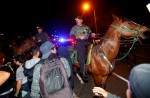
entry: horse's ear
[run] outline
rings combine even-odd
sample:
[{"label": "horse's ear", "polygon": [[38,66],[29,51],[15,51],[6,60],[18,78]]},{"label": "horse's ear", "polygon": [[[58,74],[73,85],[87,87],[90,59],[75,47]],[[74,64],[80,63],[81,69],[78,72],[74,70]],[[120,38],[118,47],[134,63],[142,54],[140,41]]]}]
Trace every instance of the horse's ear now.
[{"label": "horse's ear", "polygon": [[117,16],[114,14],[112,16],[114,20],[120,21],[121,19]]}]

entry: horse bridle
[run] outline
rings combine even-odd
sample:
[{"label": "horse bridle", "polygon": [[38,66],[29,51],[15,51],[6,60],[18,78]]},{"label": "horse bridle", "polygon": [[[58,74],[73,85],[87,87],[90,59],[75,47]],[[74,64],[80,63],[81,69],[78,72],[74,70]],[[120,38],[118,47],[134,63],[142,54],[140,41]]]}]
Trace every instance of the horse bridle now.
[{"label": "horse bridle", "polygon": [[[137,24],[137,26],[135,30],[132,29],[127,27],[125,24],[121,24],[121,26],[117,26],[112,24],[111,26],[117,29],[118,29],[118,30],[120,33],[125,32],[133,32],[134,34],[135,35],[136,35],[135,31],[136,32],[139,34],[137,36],[141,35],[142,30],[141,32],[140,30],[140,26],[142,25]],[[123,27],[123,28],[122,29],[122,27]]]},{"label": "horse bridle", "polygon": [[[139,38],[138,39],[141,44],[140,38],[139,37],[143,35],[141,35],[142,31],[140,29],[141,25],[139,24],[136,25],[138,26],[134,29],[129,28],[125,25],[127,24],[131,24],[131,21],[127,23],[123,23],[123,25],[121,22],[121,26],[117,26],[112,24],[111,26],[117,29],[118,29],[118,30],[121,34],[123,31],[126,32],[133,32],[134,34],[134,38],[137,37],[135,38]],[[136,31],[138,33],[136,37]],[[135,24],[136,24],[136,23],[135,22]],[[122,27],[123,27],[123,28],[122,29]]]}]

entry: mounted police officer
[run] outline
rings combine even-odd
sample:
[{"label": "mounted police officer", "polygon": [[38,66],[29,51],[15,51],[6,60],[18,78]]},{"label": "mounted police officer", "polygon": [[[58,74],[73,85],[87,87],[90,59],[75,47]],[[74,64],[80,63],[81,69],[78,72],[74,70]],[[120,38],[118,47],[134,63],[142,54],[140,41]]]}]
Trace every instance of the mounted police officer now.
[{"label": "mounted police officer", "polygon": [[79,63],[80,67],[80,69],[79,74],[84,82],[88,82],[87,76],[84,74],[84,70],[85,62],[84,60],[85,56],[84,52],[85,54],[86,47],[88,43],[88,40],[89,36],[95,36],[95,33],[92,33],[91,29],[87,26],[84,24],[83,25],[83,20],[81,16],[77,16],[75,19],[76,23],[76,25],[71,28],[70,35],[72,39],[73,37],[76,41],[76,46],[78,58]]},{"label": "mounted police officer", "polygon": [[36,28],[38,32],[35,36],[35,40],[38,44],[39,47],[42,43],[43,43],[47,41],[49,41],[49,37],[47,33],[45,32],[43,32],[43,28],[38,26]]}]

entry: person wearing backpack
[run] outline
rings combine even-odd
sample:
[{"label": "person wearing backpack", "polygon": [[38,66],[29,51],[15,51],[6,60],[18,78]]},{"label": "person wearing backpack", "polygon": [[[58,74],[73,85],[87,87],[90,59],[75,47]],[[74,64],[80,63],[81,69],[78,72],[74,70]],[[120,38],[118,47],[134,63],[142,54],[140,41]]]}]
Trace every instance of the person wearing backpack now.
[{"label": "person wearing backpack", "polygon": [[32,59],[26,61],[24,67],[23,65],[24,69],[24,73],[26,77],[27,75],[28,85],[29,83],[29,88],[31,91],[31,87],[33,75],[33,71],[36,63],[38,63],[40,60],[39,55],[40,57],[40,52],[39,47],[35,46],[34,45],[31,49],[32,57]]},{"label": "person wearing backpack", "polygon": [[15,64],[19,66],[17,70],[16,71],[16,84],[15,97],[23,98],[27,93],[29,90],[28,85],[27,78],[24,74],[23,72],[24,70],[22,66],[23,66],[25,59],[23,55],[17,55],[14,60],[14,64]]},{"label": "person wearing backpack", "polygon": [[[71,83],[72,91],[74,88],[74,76],[72,68],[72,63],[69,50],[68,51],[67,47],[63,46],[58,46],[57,50],[58,54],[58,56],[60,56],[66,58],[68,60],[71,70],[71,75],[69,79],[70,85]],[[74,98],[78,98],[76,94],[74,93],[76,92],[73,92],[73,96]]]},{"label": "person wearing backpack", "polygon": [[[30,94],[32,98],[64,98],[73,98],[72,91],[68,81],[68,77],[69,78],[71,74],[71,70],[68,61],[64,58],[60,57],[60,59],[57,55],[57,52],[55,47],[50,41],[46,41],[40,46],[40,50],[42,54],[42,60],[37,64],[35,66],[33,74],[33,79],[31,89],[31,94]],[[58,92],[48,92],[52,89],[54,89],[51,87],[55,87],[54,88],[61,84],[61,83],[58,82],[57,79],[60,80],[60,79],[59,76],[63,81],[64,79],[65,83],[63,86],[64,88],[58,90],[54,90]],[[46,76],[45,77],[43,78],[46,78],[41,81],[43,77],[43,73],[45,70],[49,70],[53,73],[48,72]],[[54,77],[51,75],[55,75],[55,70],[57,76],[58,74],[58,77],[57,77],[53,76],[56,78],[56,81],[50,80],[49,76],[50,77]],[[49,86],[46,86],[47,84],[42,84],[44,83],[43,81],[47,81],[46,82]],[[53,65],[53,66],[51,67],[56,69],[51,70],[50,66]],[[60,77],[59,74],[60,76],[60,73],[58,71],[59,69],[61,73],[62,72],[61,75]],[[46,96],[44,96],[44,93],[48,95]],[[54,83],[54,85],[50,85],[52,83]],[[63,72],[62,71],[64,69],[66,69]],[[55,63],[56,65],[55,67],[54,65]],[[63,68],[62,66],[63,63]],[[52,82],[49,82],[50,81]],[[43,92],[44,91],[46,92]]]},{"label": "person wearing backpack", "polygon": [[69,79],[72,89],[74,88],[74,76],[72,68],[72,63],[70,55],[70,53],[66,47],[64,46],[58,46],[57,53],[58,51],[58,56],[60,56],[66,58],[68,60],[71,70],[71,75]]}]

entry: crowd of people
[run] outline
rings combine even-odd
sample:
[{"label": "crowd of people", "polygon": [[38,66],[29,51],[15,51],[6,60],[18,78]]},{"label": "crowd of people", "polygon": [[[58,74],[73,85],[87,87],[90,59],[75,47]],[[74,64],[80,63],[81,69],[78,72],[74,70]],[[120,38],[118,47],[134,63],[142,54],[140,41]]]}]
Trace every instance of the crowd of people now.
[{"label": "crowd of people", "polygon": [[[37,46],[33,46],[28,53],[31,55],[19,55],[15,56],[15,57],[11,63],[7,61],[7,57],[10,56],[2,52],[0,52],[0,98],[40,98],[44,95],[41,95],[40,90],[41,92],[40,82],[39,82],[41,78],[40,79],[42,65],[46,64],[40,62],[47,62],[54,59],[59,57],[61,62],[63,63],[64,67],[66,73],[67,81],[69,81],[69,87],[70,91],[68,94],[68,91],[64,93],[57,93],[57,94],[54,98],[78,98],[73,96],[74,95],[73,91],[74,87],[74,75],[72,69],[72,65],[73,65],[71,61],[70,54],[67,48],[63,46],[59,46],[57,49],[55,46],[52,42],[50,42],[49,38],[46,32],[43,32],[41,27],[37,27],[38,32],[35,36],[35,40],[37,44]],[[132,70],[129,77],[129,81],[128,88],[126,94],[127,94],[127,98],[149,98],[150,96],[150,92],[149,94],[150,87],[148,83],[150,82],[149,76],[150,74],[150,64],[141,64],[136,66],[132,69]],[[80,67],[79,74],[83,80],[83,81],[88,82],[88,78],[84,72],[84,69],[85,63],[83,58],[85,58],[84,52],[86,51],[86,47],[88,44],[88,38],[91,37],[95,37],[95,33],[92,32],[89,27],[84,24],[83,25],[83,20],[81,16],[77,16],[75,19],[76,23],[76,25],[71,28],[70,34],[71,38],[75,39],[76,41],[75,49],[77,50],[78,60]],[[103,96],[105,98],[119,98],[119,97],[106,91],[102,88],[98,87],[94,87],[93,89],[93,93]],[[17,68],[13,66],[18,66]]]},{"label": "crowd of people", "polygon": [[[4,53],[0,53],[0,61],[1,65],[0,70],[0,78],[1,82],[0,91],[0,98],[15,98],[13,97],[20,98],[40,98],[39,89],[40,68],[43,64],[37,63],[40,61],[49,58],[50,60],[55,58],[59,55],[57,55],[57,51],[54,45],[50,41],[46,41],[41,44],[40,48],[38,47],[32,47],[31,52],[32,57],[27,58],[26,55],[18,55],[14,58],[13,63],[18,67],[15,73],[13,67],[10,63],[6,63],[5,65],[6,56],[7,57]],[[60,59],[64,64],[64,68],[66,69],[68,80],[69,82],[72,73],[71,72],[70,64],[69,63],[67,59],[62,56]],[[72,98],[71,96],[67,98]],[[64,49],[64,47],[61,48]],[[59,49],[60,51],[62,50],[60,49]],[[58,54],[61,55],[61,53]],[[24,71],[26,70],[27,72]],[[71,86],[70,87],[72,90]]]}]

